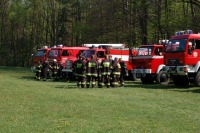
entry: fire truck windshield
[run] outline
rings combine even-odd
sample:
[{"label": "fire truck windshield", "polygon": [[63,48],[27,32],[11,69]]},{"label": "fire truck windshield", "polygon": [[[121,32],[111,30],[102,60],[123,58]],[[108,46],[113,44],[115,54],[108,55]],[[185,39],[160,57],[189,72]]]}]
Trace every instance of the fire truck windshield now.
[{"label": "fire truck windshield", "polygon": [[138,55],[141,56],[147,56],[152,54],[153,47],[151,46],[147,47],[140,47],[138,50]]},{"label": "fire truck windshield", "polygon": [[61,50],[50,50],[49,55],[51,57],[56,57],[60,56]]},{"label": "fire truck windshield", "polygon": [[170,40],[167,45],[166,48],[166,52],[181,52],[185,51],[186,47],[186,43],[187,39],[173,39],[175,40]]},{"label": "fire truck windshield", "polygon": [[39,57],[44,56],[46,52],[46,50],[38,50],[36,56]]},{"label": "fire truck windshield", "polygon": [[95,54],[95,50],[86,50],[82,53],[82,57],[83,56],[86,58],[91,58],[91,56]]}]

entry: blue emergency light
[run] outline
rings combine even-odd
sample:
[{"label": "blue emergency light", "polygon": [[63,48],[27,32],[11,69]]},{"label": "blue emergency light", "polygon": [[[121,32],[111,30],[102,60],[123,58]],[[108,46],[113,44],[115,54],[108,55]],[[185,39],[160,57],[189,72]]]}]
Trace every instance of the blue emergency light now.
[{"label": "blue emergency light", "polygon": [[187,30],[185,31],[179,31],[174,34],[177,36],[178,36],[186,34],[193,34],[193,31],[191,30]]}]

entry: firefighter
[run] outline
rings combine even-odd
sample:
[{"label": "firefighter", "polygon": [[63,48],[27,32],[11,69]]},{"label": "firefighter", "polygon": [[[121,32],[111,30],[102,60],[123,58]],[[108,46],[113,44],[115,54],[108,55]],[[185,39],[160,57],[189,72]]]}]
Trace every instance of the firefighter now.
[{"label": "firefighter", "polygon": [[108,89],[110,86],[110,72],[111,66],[108,55],[106,55],[104,60],[102,62],[100,66],[101,72],[101,77],[100,88],[101,88],[105,85],[106,85]]},{"label": "firefighter", "polygon": [[118,87],[119,77],[120,77],[121,67],[119,61],[118,63],[118,59],[116,56],[114,60],[112,67],[113,65],[112,76],[112,80],[113,78],[112,82],[112,86],[114,87]]},{"label": "firefighter", "polygon": [[61,80],[63,75],[62,74],[62,70],[64,67],[61,61],[59,60],[58,59],[58,63],[57,67],[58,65],[57,70],[57,77],[55,77],[59,80]]},{"label": "firefighter", "polygon": [[125,76],[128,76],[128,72],[126,63],[120,58],[119,57],[119,62],[121,67],[120,78],[120,86],[123,87],[124,87],[124,80]]},{"label": "firefighter", "polygon": [[44,81],[46,81],[49,75],[49,72],[51,68],[52,70],[51,66],[50,66],[48,61],[46,60],[43,64],[44,75],[43,80]]},{"label": "firefighter", "polygon": [[83,57],[81,55],[78,60],[77,60],[75,65],[74,63],[75,66],[74,67],[76,72],[75,75],[77,78],[78,83],[77,81],[77,87],[80,88],[80,85],[83,89],[85,86],[85,77],[86,79],[85,74],[86,68],[85,64],[86,65]]},{"label": "firefighter", "polygon": [[42,65],[41,61],[38,61],[38,63],[36,67],[36,76],[35,74],[36,78],[36,79],[40,80],[42,71]]},{"label": "firefighter", "polygon": [[52,65],[51,64],[52,70],[52,77],[55,78],[57,77],[58,67],[57,61],[58,60],[54,59]]},{"label": "firefighter", "polygon": [[112,59],[112,55],[109,55],[109,61],[111,66],[110,71],[110,84],[113,85],[111,84],[113,81],[112,76],[113,78],[112,74],[113,64],[114,60]]},{"label": "firefighter", "polygon": [[101,61],[102,63],[101,59],[97,58],[98,67],[97,68],[97,75],[98,87],[100,87],[101,79]]},{"label": "firefighter", "polygon": [[96,82],[97,74],[98,64],[97,60],[96,60],[94,55],[92,55],[91,58],[91,60],[88,60],[86,63],[86,74],[87,80],[86,87],[89,88],[90,86],[90,81],[92,81],[92,88],[96,87]]}]

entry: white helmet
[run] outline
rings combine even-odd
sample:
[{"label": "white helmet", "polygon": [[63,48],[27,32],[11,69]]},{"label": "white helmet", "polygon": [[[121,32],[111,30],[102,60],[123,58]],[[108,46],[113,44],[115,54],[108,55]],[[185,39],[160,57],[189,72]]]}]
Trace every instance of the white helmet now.
[{"label": "white helmet", "polygon": [[56,62],[58,60],[54,59],[53,58],[53,62]]}]

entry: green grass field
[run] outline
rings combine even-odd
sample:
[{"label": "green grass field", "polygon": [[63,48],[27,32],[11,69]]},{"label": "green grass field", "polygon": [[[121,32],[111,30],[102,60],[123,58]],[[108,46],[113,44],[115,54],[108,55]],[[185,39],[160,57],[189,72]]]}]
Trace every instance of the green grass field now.
[{"label": "green grass field", "polygon": [[104,88],[102,89],[98,88],[80,89],[76,88],[76,83],[59,82],[55,82],[51,80],[45,82],[43,81],[37,81],[33,78],[35,74],[31,72],[29,68],[0,67],[0,133],[28,133],[32,132],[35,133],[39,132],[52,133],[102,133],[106,132],[115,133],[181,133],[196,133],[200,132],[200,89],[191,85],[187,88],[177,88],[173,85],[160,85],[156,84],[148,85],[143,85],[139,82],[127,82],[124,88],[119,88],[115,89],[111,88]]}]

